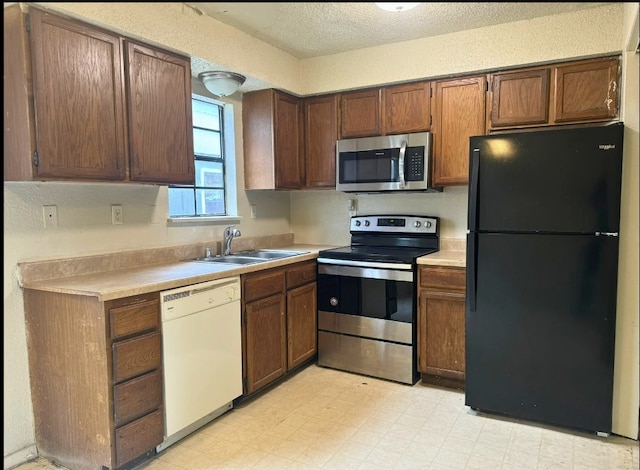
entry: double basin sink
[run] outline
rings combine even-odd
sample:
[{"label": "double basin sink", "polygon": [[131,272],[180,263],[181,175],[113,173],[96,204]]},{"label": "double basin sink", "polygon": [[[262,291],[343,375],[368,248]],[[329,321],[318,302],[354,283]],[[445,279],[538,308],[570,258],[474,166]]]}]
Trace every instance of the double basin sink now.
[{"label": "double basin sink", "polygon": [[246,251],[234,253],[227,255],[220,255],[193,259],[192,261],[206,262],[221,263],[225,264],[242,265],[252,264],[280,259],[308,253],[309,252],[303,251],[280,250],[274,249],[260,249],[258,250]]}]

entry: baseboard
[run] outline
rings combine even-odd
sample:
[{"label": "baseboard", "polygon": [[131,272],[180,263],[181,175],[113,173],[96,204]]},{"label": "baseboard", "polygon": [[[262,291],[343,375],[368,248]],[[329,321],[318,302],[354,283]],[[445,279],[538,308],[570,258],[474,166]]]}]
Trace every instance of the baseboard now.
[{"label": "baseboard", "polygon": [[34,444],[11,454],[4,456],[4,470],[8,470],[34,459],[38,457],[37,447]]}]

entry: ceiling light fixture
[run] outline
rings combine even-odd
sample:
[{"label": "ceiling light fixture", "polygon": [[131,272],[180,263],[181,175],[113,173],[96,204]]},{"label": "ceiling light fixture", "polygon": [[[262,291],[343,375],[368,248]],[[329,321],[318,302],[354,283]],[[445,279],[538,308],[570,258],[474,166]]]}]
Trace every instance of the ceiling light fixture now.
[{"label": "ceiling light fixture", "polygon": [[219,97],[223,97],[228,96],[236,92],[246,79],[243,75],[232,72],[222,71],[208,71],[199,73],[198,77],[209,92]]},{"label": "ceiling light fixture", "polygon": [[384,10],[389,11],[397,12],[406,11],[411,9],[419,5],[419,3],[407,3],[385,2],[380,3],[375,3],[378,7]]}]

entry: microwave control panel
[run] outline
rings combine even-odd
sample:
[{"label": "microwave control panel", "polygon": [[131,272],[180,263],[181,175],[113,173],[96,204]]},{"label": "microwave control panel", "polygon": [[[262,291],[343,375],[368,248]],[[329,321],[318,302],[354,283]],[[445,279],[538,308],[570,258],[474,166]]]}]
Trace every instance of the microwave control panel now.
[{"label": "microwave control panel", "polygon": [[422,181],[424,178],[424,147],[409,147],[406,149],[405,160],[405,181]]}]

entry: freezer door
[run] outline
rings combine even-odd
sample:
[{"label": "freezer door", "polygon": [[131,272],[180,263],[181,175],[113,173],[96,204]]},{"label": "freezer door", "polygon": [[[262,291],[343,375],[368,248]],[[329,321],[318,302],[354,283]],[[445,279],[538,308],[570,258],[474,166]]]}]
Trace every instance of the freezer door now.
[{"label": "freezer door", "polygon": [[564,232],[576,233],[619,232],[623,128],[622,122],[610,126],[541,131],[474,137],[470,139],[469,229],[473,231]]},{"label": "freezer door", "polygon": [[466,404],[473,408],[541,422],[599,432],[611,432],[618,245],[618,238],[576,235],[470,234],[468,240],[468,254],[476,258],[467,260],[469,282],[475,282],[475,287],[466,291],[476,298],[467,298],[466,331]]}]

